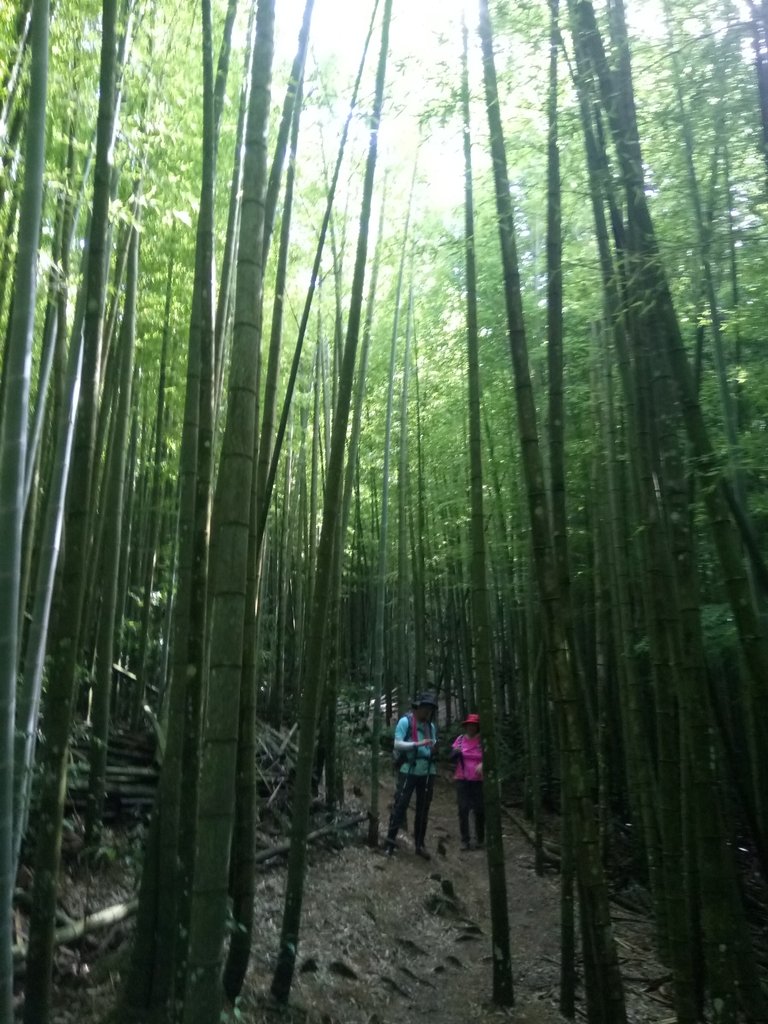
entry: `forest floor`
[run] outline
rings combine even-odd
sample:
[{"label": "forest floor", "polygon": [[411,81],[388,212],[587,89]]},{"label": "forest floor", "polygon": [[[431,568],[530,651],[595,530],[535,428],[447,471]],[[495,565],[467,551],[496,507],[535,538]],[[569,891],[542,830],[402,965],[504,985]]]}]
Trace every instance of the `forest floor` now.
[{"label": "forest floor", "polygon": [[[510,1020],[520,1024],[563,1024],[557,1008],[559,977],[559,880],[555,873],[536,876],[532,846],[511,821],[505,823],[506,870],[515,993],[515,1009],[503,1010],[491,1004],[490,924],[486,859],[483,851],[460,852],[454,792],[449,781],[438,778],[427,837],[433,858],[429,863],[415,856],[410,838],[401,833],[398,854],[391,859],[364,846],[362,830],[339,841],[337,849],[311,848],[298,961],[289,1012],[277,1013],[267,998],[278,945],[285,873],[282,867],[263,865],[258,882],[256,928],[251,966],[242,997],[240,1019],[253,1024],[412,1024]],[[616,932],[626,984],[629,1020],[635,1024],[673,1024],[675,1015],[665,995],[665,971],[654,959],[650,920],[617,907],[615,911]],[[118,932],[84,978],[58,985],[54,1024],[102,1024],[114,1005],[127,942],[116,954],[109,951],[126,934]],[[388,778],[382,788],[383,818],[387,814],[392,785]],[[112,891],[112,899],[125,897],[118,884]],[[452,884],[455,904],[444,892]],[[577,1019],[584,1019],[583,1008],[577,1007]]]}]

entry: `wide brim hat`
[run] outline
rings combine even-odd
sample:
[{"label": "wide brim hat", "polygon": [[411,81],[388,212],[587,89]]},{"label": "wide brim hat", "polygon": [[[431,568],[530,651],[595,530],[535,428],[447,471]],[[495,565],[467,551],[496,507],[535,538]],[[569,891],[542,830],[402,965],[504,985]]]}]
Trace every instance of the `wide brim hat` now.
[{"label": "wide brim hat", "polygon": [[467,725],[472,724],[480,726],[480,718],[478,714],[472,713],[467,715],[467,716],[462,723],[462,725]]},{"label": "wide brim hat", "polygon": [[435,695],[430,692],[424,692],[413,698],[412,706],[416,708],[427,705],[437,709],[437,701]]}]

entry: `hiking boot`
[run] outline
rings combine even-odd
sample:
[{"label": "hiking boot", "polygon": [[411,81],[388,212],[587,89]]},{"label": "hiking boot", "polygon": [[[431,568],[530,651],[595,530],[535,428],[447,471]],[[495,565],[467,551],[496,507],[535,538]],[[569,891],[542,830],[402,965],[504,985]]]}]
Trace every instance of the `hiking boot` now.
[{"label": "hiking boot", "polygon": [[422,847],[417,847],[415,851],[416,855],[427,861],[431,860],[431,855],[425,847],[421,846]]},{"label": "hiking boot", "polygon": [[475,848],[476,850],[480,850],[484,849],[484,842],[481,838],[476,841]]},{"label": "hiking boot", "polygon": [[392,858],[396,854],[397,850],[397,845],[391,842],[385,843],[384,851],[386,858]]},{"label": "hiking boot", "polygon": [[463,842],[462,841],[460,848],[461,852],[469,852],[471,849],[470,843],[467,841]]}]

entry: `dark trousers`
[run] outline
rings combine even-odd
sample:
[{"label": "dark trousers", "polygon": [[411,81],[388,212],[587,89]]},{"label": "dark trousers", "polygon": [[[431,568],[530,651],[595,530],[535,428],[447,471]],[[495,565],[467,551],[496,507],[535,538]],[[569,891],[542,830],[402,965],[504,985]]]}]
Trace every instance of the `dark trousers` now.
[{"label": "dark trousers", "polygon": [[474,812],[476,839],[478,843],[484,842],[485,817],[484,813],[483,786],[482,781],[457,780],[456,785],[460,834],[462,843],[469,844],[470,838],[470,828],[469,823],[470,811]]},{"label": "dark trousers", "polygon": [[417,849],[424,846],[430,804],[432,799],[434,784],[434,775],[418,775],[400,772],[398,778],[386,841],[388,846],[394,845],[398,831],[403,821],[414,791],[416,795],[416,805],[414,825],[414,840]]}]

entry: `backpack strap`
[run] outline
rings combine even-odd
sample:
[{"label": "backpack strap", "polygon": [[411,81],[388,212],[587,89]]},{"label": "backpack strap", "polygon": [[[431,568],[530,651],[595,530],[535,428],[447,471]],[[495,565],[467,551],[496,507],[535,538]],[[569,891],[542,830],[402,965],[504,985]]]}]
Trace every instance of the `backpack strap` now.
[{"label": "backpack strap", "polygon": [[[418,743],[419,739],[418,732],[418,723],[413,712],[409,711],[407,716],[411,724],[411,738],[414,743]],[[405,755],[409,763],[409,773],[412,773],[419,756],[418,748],[414,748]],[[431,739],[436,742],[436,727],[433,721],[425,722],[425,733],[428,733]],[[433,753],[430,749],[430,761]]]},{"label": "backpack strap", "polygon": [[454,769],[454,775],[458,768],[460,761],[463,770],[463,765],[464,761],[463,757],[464,737],[463,735],[459,737],[460,742],[456,748],[458,755],[457,761],[456,765]]},{"label": "backpack strap", "polygon": [[[414,743],[418,743],[418,723],[412,710],[407,715],[411,724],[411,736]],[[409,774],[412,774],[419,755],[418,748],[416,747],[406,755],[409,763]]]}]

